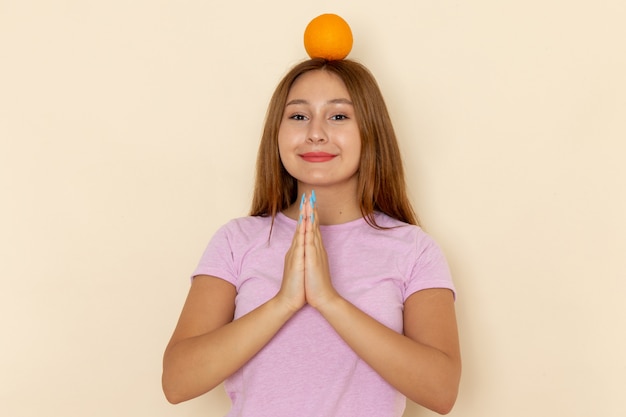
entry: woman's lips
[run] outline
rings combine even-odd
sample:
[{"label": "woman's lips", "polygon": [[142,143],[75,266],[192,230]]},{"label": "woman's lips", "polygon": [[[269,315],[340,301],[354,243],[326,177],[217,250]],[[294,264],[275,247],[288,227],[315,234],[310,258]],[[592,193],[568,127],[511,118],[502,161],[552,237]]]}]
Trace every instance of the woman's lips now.
[{"label": "woman's lips", "polygon": [[300,154],[301,158],[308,162],[326,162],[332,160],[336,155],[331,154],[323,152],[307,152],[309,153]]}]

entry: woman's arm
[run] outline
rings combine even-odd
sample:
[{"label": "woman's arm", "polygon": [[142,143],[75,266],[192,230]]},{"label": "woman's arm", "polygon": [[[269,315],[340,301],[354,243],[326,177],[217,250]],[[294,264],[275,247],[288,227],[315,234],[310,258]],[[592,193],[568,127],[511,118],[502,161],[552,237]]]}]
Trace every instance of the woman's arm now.
[{"label": "woman's arm", "polygon": [[308,303],[318,310],[351,348],[389,383],[413,401],[441,414],[449,413],[456,400],[461,372],[461,362],[453,294],[449,289],[430,289],[419,291],[409,296],[404,305],[404,335],[390,329],[342,298],[332,286],[327,256],[317,221],[309,221],[309,213],[316,212],[309,203],[306,208],[307,219],[305,239],[305,292]]},{"label": "woman's arm", "polygon": [[164,392],[169,402],[177,403],[196,397],[209,391],[239,369],[267,344],[285,323],[305,304],[304,283],[304,224],[300,223],[296,229],[290,248],[285,256],[285,260],[281,287],[276,296],[249,313],[233,321],[235,306],[236,289],[231,283],[215,277],[207,276],[198,276],[194,279],[178,323],[164,354],[162,382]]},{"label": "woman's arm", "polygon": [[405,303],[404,318],[404,335],[399,334],[380,323],[339,296],[317,307],[319,311],[353,350],[388,382],[410,399],[419,404],[441,414],[446,414],[451,410],[456,400],[461,372],[461,360],[452,291],[445,289],[428,289],[412,294]]},{"label": "woman's arm", "polygon": [[209,391],[222,382],[241,367],[264,346],[265,346],[282,326],[294,313],[276,297],[244,316],[233,321],[236,291],[233,285],[221,279],[208,276],[199,276],[194,279],[175,331],[165,351],[163,363],[162,385],[166,398],[172,403],[179,403],[196,397]]}]

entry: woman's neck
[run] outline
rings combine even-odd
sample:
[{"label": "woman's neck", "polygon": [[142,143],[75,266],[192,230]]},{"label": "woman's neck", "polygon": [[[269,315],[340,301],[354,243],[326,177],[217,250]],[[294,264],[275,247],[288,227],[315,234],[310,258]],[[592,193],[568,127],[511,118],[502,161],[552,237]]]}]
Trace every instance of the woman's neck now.
[{"label": "woman's neck", "polygon": [[[318,212],[319,223],[322,225],[329,225],[345,223],[355,220],[362,217],[359,203],[357,199],[356,192],[348,192],[342,189],[304,186],[298,186],[298,197],[304,193],[309,199],[313,189],[316,195],[316,201],[315,205]],[[299,210],[300,198],[297,198],[295,203],[282,212],[293,220],[299,218]]]}]

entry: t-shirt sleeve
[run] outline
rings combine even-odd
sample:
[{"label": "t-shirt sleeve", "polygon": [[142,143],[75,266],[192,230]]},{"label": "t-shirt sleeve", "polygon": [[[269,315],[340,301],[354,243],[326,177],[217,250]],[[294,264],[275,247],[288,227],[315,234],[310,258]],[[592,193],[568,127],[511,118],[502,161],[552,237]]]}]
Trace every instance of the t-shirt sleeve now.
[{"label": "t-shirt sleeve", "polygon": [[437,243],[428,235],[422,231],[417,239],[416,258],[405,289],[404,302],[412,294],[418,291],[426,289],[439,288],[451,289],[456,299],[456,292],[451,275],[448,263],[443,252]]},{"label": "t-shirt sleeve", "polygon": [[223,279],[236,286],[238,273],[235,264],[234,254],[232,244],[231,233],[229,233],[229,223],[219,229],[210,240],[195,270],[192,275],[192,280],[195,276],[202,275],[208,275]]}]

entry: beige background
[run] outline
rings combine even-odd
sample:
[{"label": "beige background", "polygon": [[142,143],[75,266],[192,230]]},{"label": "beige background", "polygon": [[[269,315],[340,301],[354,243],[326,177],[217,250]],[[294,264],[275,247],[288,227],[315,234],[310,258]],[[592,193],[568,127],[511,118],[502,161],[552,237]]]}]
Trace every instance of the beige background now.
[{"label": "beige background", "polygon": [[[246,214],[250,199],[257,142],[269,96],[286,69],[305,57],[301,34],[310,19],[326,11],[341,14],[351,25],[356,39],[351,57],[365,63],[379,80],[396,124],[408,171],[411,195],[427,230],[441,243],[449,258],[459,291],[458,310],[464,354],[464,376],[454,417],[626,416],[625,337],[626,163],[626,5],[622,0],[604,1],[385,1],[370,0],[298,2],[178,1],[86,1],[0,0],[0,416],[221,416],[230,406],[222,389],[176,407],[167,404],[160,390],[160,358],[188,290],[188,278],[213,232],[228,219]],[[410,404],[405,416],[431,416],[428,412]]]}]

